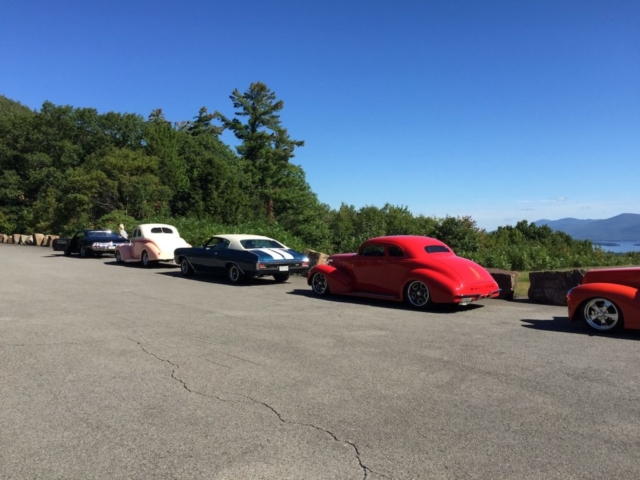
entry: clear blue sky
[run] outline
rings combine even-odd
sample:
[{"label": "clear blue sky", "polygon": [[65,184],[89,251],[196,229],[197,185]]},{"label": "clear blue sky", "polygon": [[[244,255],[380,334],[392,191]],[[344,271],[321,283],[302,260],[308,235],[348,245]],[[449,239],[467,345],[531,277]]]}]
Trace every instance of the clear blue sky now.
[{"label": "clear blue sky", "polygon": [[233,115],[229,94],[236,88],[244,92],[252,81],[263,81],[286,103],[281,118],[292,137],[307,142],[292,161],[301,165],[320,200],[337,209],[341,202],[358,206],[406,205],[413,213],[441,217],[470,215],[487,230],[523,219],[606,218],[625,212],[640,213],[640,2],[632,0],[367,1],[164,1],[59,2],[23,0],[3,3],[0,36],[0,93],[38,110],[44,101],[146,115],[161,107],[170,121],[191,120],[201,106]]}]

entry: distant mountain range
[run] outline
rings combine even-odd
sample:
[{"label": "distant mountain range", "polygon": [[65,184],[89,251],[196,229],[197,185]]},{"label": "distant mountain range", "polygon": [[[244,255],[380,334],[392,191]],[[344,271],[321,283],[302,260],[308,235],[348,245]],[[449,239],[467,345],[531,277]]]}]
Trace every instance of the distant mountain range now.
[{"label": "distant mountain range", "polygon": [[640,241],[640,214],[624,213],[611,218],[595,220],[587,219],[566,218],[557,220],[548,220],[544,219],[533,222],[538,226],[547,225],[553,230],[565,232],[577,240],[590,240],[594,242]]}]

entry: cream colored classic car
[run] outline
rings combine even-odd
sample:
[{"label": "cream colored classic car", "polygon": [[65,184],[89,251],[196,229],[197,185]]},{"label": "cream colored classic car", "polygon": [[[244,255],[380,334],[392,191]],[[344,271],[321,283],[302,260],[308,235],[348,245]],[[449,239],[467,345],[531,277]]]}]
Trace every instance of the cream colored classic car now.
[{"label": "cream colored classic car", "polygon": [[135,228],[130,239],[130,243],[118,246],[115,252],[116,263],[133,262],[139,262],[146,267],[162,261],[173,262],[175,249],[190,246],[186,241],[181,238],[177,229],[173,225],[159,224],[141,224]]}]

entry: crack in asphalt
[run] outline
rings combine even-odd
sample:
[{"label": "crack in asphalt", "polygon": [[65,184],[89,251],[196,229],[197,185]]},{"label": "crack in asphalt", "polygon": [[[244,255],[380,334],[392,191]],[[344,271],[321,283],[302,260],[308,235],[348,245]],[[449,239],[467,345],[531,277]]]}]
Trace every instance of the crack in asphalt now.
[{"label": "crack in asphalt", "polygon": [[171,378],[180,383],[185,390],[191,393],[205,397],[214,398],[218,400],[223,402],[227,402],[227,400],[214,395],[205,394],[205,393],[190,389],[187,385],[186,382],[176,376],[176,371],[181,367],[177,364],[169,360],[160,357],[146,349],[142,343],[131,339],[128,339],[139,346],[144,352],[160,361],[168,364],[172,366],[171,374]]},{"label": "crack in asphalt", "polygon": [[[389,478],[384,475],[371,469],[364,464],[358,446],[350,440],[343,440],[330,431],[321,427],[311,424],[290,421],[284,418],[282,414],[268,404],[243,394],[232,393],[232,394],[246,399],[255,404],[260,405],[271,411],[282,423],[297,426],[309,427],[328,435],[335,441],[348,445],[353,449],[359,466],[363,473],[363,480],[367,479],[370,473],[378,475],[384,478]],[[176,371],[180,368],[179,364],[160,357],[154,353],[146,349],[144,345],[140,342],[132,339],[127,339],[139,346],[144,352],[160,361],[172,365],[171,378],[180,383],[184,389],[190,393],[196,394],[205,397],[213,398],[223,402],[229,401],[216,396],[203,393],[192,389],[187,386],[186,382],[176,376]]]},{"label": "crack in asphalt", "polygon": [[266,403],[245,395],[239,395],[257,404],[262,405],[274,413],[282,423],[300,426],[311,427],[332,437],[334,441],[349,445],[353,448],[355,455],[360,467],[362,470],[364,475],[363,479],[367,479],[369,474],[370,473],[374,473],[383,477],[388,478],[384,475],[374,471],[365,465],[362,460],[360,452],[356,444],[349,440],[343,440],[339,438],[332,432],[316,425],[306,423],[294,422],[287,420],[273,407]]}]

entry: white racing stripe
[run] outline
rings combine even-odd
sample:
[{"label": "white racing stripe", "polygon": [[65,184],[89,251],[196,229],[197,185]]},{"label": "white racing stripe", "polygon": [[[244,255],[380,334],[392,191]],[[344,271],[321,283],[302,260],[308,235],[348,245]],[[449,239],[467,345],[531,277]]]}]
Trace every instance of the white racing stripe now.
[{"label": "white racing stripe", "polygon": [[282,249],[269,249],[280,254],[286,259],[294,259],[294,256],[287,252],[286,250]]},{"label": "white racing stripe", "polygon": [[262,252],[267,254],[273,258],[277,260],[280,260],[284,258],[284,256],[275,251],[269,249],[263,248],[260,248],[251,250],[258,250]]}]

